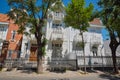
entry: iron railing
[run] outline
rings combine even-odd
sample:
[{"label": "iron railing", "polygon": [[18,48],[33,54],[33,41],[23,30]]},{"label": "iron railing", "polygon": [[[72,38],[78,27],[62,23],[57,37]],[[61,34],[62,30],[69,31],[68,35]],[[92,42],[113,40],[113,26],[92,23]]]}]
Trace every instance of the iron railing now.
[{"label": "iron railing", "polygon": [[[73,68],[80,67],[78,68],[84,67],[84,57],[82,56],[78,56],[77,59],[71,60],[67,60],[63,59],[57,60],[54,59],[50,60],[44,60],[43,63],[44,64],[48,65],[49,68],[63,67],[68,68]],[[86,67],[113,67],[112,57],[110,56],[85,56],[86,64],[85,63]],[[6,59],[4,62],[4,66],[2,67],[12,68],[16,67],[17,68],[21,67],[26,68],[31,68],[35,67],[33,68],[37,67],[37,61],[30,61],[27,59],[22,59],[18,58],[20,59]],[[116,58],[117,62],[117,66],[120,67],[120,57],[118,57]]]}]

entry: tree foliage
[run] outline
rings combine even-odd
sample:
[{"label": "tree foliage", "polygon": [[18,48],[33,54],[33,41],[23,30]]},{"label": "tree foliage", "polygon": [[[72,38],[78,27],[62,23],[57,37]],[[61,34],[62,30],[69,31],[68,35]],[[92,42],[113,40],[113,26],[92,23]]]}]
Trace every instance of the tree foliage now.
[{"label": "tree foliage", "polygon": [[45,32],[43,32],[43,27],[45,26],[45,22],[47,17],[47,14],[48,10],[53,3],[57,1],[58,0],[8,0],[8,4],[10,5],[11,9],[12,10],[8,12],[8,16],[16,23],[14,24],[18,24],[19,26],[19,28],[18,33],[27,34],[29,33],[27,32],[25,32],[26,26],[29,26],[31,28],[30,31],[30,32],[34,34],[37,41],[37,47],[38,45],[37,49],[38,47],[37,52],[37,62],[38,68],[37,66],[38,70],[37,68],[38,72],[37,70],[38,73],[42,72],[42,57],[44,56],[45,52],[45,45],[46,41],[44,35]]},{"label": "tree foliage", "polygon": [[54,11],[58,11],[56,10],[61,11],[62,11],[64,7],[64,6],[61,0],[57,0],[55,4],[56,5],[51,6],[50,10]]},{"label": "tree foliage", "polygon": [[106,25],[106,28],[109,32],[111,37],[112,33],[115,37],[119,38],[120,41],[120,26],[119,28],[120,24],[119,22],[120,20],[120,4],[119,6],[120,2],[119,0],[107,0],[103,1],[105,0],[100,0],[98,4],[99,5],[103,8],[102,9],[99,13],[99,17],[100,16],[102,20],[104,25]]},{"label": "tree foliage", "polygon": [[85,6],[85,1],[83,0],[71,0],[71,3],[69,3],[65,10],[66,10],[66,13],[64,21],[65,21],[66,26],[70,26],[76,29],[79,29],[80,30],[80,34],[82,37],[82,45],[81,43],[82,46],[84,58],[84,62],[85,72],[86,74],[86,68],[85,63],[86,65],[85,60],[84,45],[83,32],[87,30],[87,27],[89,27],[89,22],[91,19],[93,7],[92,3],[91,5],[90,3],[88,7]]},{"label": "tree foliage", "polygon": [[113,61],[114,71],[116,73],[118,73],[118,71],[116,59],[116,50],[117,48],[120,44],[120,21],[119,23],[120,19],[120,4],[119,6],[120,2],[119,0],[99,0],[98,5],[100,5],[102,9],[99,13],[100,18],[101,18],[103,23],[106,27],[107,31],[108,30],[110,37],[110,44],[109,45],[111,49]]},{"label": "tree foliage", "polygon": [[67,8],[66,6],[66,11],[65,22],[67,26],[71,26],[76,29],[79,29],[83,31],[87,31],[86,30],[89,25],[89,23],[88,23],[91,18],[92,11],[93,9],[93,5],[91,4],[87,7],[85,7],[85,1],[83,0],[72,0],[70,4],[69,3]]},{"label": "tree foliage", "polygon": [[[40,25],[39,24],[39,23],[43,23],[44,21],[42,20],[45,20],[47,16],[47,11],[50,6],[55,0],[8,0],[8,4],[10,5],[11,9],[10,13],[9,11],[8,14],[10,17],[10,18],[14,20],[16,24],[18,24],[20,26],[19,33],[23,33],[24,32],[26,28],[25,29],[25,25],[29,24],[33,24],[31,25],[30,26],[33,33],[34,33],[36,32],[35,27],[36,26]],[[36,4],[40,3],[39,4],[39,5]],[[45,24],[41,25],[43,26]]]}]

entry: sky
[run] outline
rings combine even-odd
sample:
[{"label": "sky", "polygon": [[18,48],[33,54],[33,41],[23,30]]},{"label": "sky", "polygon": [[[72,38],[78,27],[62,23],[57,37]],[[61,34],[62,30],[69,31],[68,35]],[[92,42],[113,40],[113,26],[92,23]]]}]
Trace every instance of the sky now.
[{"label": "sky", "polygon": [[[0,13],[7,13],[10,9],[10,7],[8,5],[7,0],[0,0]],[[99,9],[99,6],[97,4],[98,0],[84,0],[86,1],[86,5],[89,5],[89,3],[93,3],[94,4],[94,8],[97,9]],[[71,0],[63,0],[64,4],[67,5],[70,1]]]},{"label": "sky", "polygon": [[[10,9],[10,7],[8,5],[7,0],[0,0],[0,13],[7,13]],[[100,10],[100,8],[97,4],[97,2],[100,0],[85,0],[86,2],[86,6],[90,4],[88,3],[92,3],[94,6],[95,11],[96,9],[99,10]],[[104,28],[102,31],[103,39],[105,40],[109,38],[107,35],[108,35],[108,33]],[[69,0],[63,0],[63,3],[66,5],[71,1]]]}]

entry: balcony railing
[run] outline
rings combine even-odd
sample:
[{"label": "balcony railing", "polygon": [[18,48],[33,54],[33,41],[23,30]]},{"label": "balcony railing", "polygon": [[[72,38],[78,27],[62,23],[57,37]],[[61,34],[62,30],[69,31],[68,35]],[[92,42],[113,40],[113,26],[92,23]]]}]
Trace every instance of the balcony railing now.
[{"label": "balcony railing", "polygon": [[51,35],[51,39],[52,41],[56,41],[63,40],[63,34],[61,29],[56,29],[58,28],[54,29],[53,28]]},{"label": "balcony railing", "polygon": [[56,20],[62,20],[63,18],[63,14],[61,13],[54,13],[53,19]]},{"label": "balcony railing", "polygon": [[53,19],[56,20],[62,20],[63,19],[62,16],[54,16]]},{"label": "balcony railing", "polygon": [[93,34],[91,38],[92,42],[91,40],[92,44],[97,44],[97,45],[101,44],[101,39],[100,35],[94,34],[94,36]]}]

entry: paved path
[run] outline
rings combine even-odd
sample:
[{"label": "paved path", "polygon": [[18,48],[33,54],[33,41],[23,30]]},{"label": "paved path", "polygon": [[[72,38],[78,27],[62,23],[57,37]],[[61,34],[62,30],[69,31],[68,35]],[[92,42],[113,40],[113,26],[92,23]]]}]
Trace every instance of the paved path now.
[{"label": "paved path", "polygon": [[38,74],[28,71],[30,72],[26,71],[12,71],[8,72],[0,72],[0,80],[120,80],[120,76],[114,77],[116,76],[111,76],[101,72],[91,73],[85,74],[87,75],[80,74],[80,72],[76,71],[78,72],[72,71],[68,71],[65,73],[60,73],[46,72],[42,74]]}]

